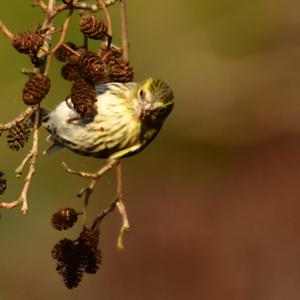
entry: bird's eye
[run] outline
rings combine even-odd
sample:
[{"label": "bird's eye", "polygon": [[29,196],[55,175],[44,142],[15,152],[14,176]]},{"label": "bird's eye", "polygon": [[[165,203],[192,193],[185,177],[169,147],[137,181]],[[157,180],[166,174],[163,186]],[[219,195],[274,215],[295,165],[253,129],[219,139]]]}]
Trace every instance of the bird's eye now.
[{"label": "bird's eye", "polygon": [[144,99],[145,95],[145,93],[143,89],[142,88],[139,92],[139,97],[142,99]]}]

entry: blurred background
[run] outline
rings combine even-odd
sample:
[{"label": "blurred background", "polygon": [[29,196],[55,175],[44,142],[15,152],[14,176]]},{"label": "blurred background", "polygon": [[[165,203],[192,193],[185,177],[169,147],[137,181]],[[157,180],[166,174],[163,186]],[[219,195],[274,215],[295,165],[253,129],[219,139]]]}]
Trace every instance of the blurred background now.
[{"label": "blurred background", "polygon": [[[24,218],[19,210],[1,211],[0,230],[0,298],[40,300],[65,299],[145,299],[165,300],[188,299],[250,299],[260,300],[299,299],[300,295],[300,95],[300,1],[266,0],[233,0],[147,1],[129,0],[128,4],[130,47],[130,60],[135,70],[135,79],[139,81],[150,76],[162,78],[170,84],[176,96],[176,106],[157,139],[139,155],[124,160],[125,199],[132,228],[127,238],[125,252],[118,253],[115,246],[121,218],[115,212],[103,221],[100,243],[103,253],[103,264],[97,275],[85,275],[79,287],[68,291],[55,269],[55,263],[50,254],[52,248],[59,239],[77,237],[80,228],[64,232],[55,231],[50,224],[52,214],[61,207],[71,206],[81,210],[82,203],[75,194],[89,182],[64,172],[61,166],[62,159],[75,168],[91,171],[99,168],[103,161],[79,156],[67,151],[47,157],[40,155],[37,172],[30,191],[30,211]],[[26,77],[20,73],[20,68],[31,67],[28,58],[15,52],[6,38],[0,34],[1,84],[1,100],[0,123],[6,123],[24,109],[21,96]],[[3,2],[0,17],[12,32],[23,32],[42,22],[43,16],[39,10],[31,7],[31,1]],[[10,151],[3,136],[0,140],[0,169],[5,172],[8,180],[8,190],[0,199],[5,201],[18,197],[23,181],[14,177],[14,170],[25,155],[28,147],[17,153]],[[61,63],[54,61],[50,75],[53,87],[42,105],[52,109],[69,94],[71,84],[60,77]],[[115,191],[115,177],[113,173],[105,177],[98,185],[90,206],[90,220],[113,199]],[[119,7],[110,8],[113,17],[114,43],[120,44],[119,23]],[[75,17],[68,35],[69,39],[80,44],[82,38],[78,31],[78,21]],[[41,133],[40,154],[47,146],[46,133]],[[64,19],[58,18],[57,25]]]}]

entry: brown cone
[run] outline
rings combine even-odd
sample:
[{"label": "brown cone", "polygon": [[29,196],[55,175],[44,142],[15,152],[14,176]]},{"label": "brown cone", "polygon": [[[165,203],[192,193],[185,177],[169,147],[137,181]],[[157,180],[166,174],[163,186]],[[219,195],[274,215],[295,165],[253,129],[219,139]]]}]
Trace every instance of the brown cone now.
[{"label": "brown cone", "polygon": [[132,66],[129,63],[129,62],[119,59],[111,62],[110,75],[110,77],[111,81],[120,82],[129,82],[133,80],[134,73],[133,70]]},{"label": "brown cone", "polygon": [[13,37],[12,44],[16,50],[20,52],[20,53],[29,54],[33,54],[37,53],[39,49],[43,46],[44,40],[44,38],[39,29],[34,30],[36,31],[29,32],[25,32],[18,34],[17,34]]},{"label": "brown cone", "polygon": [[27,81],[23,90],[23,100],[26,105],[34,105],[40,103],[42,99],[46,96],[50,88],[50,80],[46,75],[38,73],[36,73],[30,76],[32,77]]},{"label": "brown cone", "polygon": [[82,33],[88,37],[88,38],[97,40],[102,39],[106,36],[107,32],[107,28],[104,22],[97,17],[98,16],[90,15],[83,15],[80,19],[80,29]]},{"label": "brown cone", "polygon": [[79,64],[81,68],[81,76],[87,80],[88,80],[95,84],[103,83],[105,78],[105,70],[104,65],[101,58],[96,54],[90,51],[86,51],[82,53],[81,58]]},{"label": "brown cone", "polygon": [[107,45],[103,45],[101,48],[102,52],[101,53],[101,57],[104,63],[109,65],[110,64],[117,60],[121,59],[123,55],[123,53],[122,49],[114,45],[110,45],[109,51],[107,48]]},{"label": "brown cone", "polygon": [[86,80],[82,78],[80,78],[74,82],[71,91],[71,100],[73,104],[75,110],[79,113],[81,117],[90,117],[95,113],[94,104],[96,101],[96,92],[95,85]]},{"label": "brown cone", "polygon": [[30,135],[30,131],[25,123],[17,123],[16,126],[15,126],[9,130],[7,137],[7,142],[9,146],[12,150],[17,151],[24,147],[26,142],[28,141]]}]

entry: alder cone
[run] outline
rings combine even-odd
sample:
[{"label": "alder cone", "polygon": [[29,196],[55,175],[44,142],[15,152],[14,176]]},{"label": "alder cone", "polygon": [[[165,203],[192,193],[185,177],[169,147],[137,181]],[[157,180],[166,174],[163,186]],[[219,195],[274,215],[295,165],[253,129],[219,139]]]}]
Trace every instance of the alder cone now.
[{"label": "alder cone", "polygon": [[12,44],[17,51],[24,54],[33,54],[37,53],[39,49],[43,46],[44,42],[44,38],[42,34],[40,33],[38,29],[34,30],[36,31],[30,32],[25,32],[18,34],[14,35],[12,42]]},{"label": "alder cone", "polygon": [[8,131],[7,140],[8,145],[12,150],[17,151],[24,147],[29,138],[30,134],[30,130],[29,129],[25,123],[18,123]]},{"label": "alder cone", "polygon": [[50,80],[46,75],[38,73],[31,75],[30,79],[25,83],[25,86],[23,90],[23,100],[26,105],[35,105],[40,103],[42,99],[46,96],[49,91],[50,87]]},{"label": "alder cone", "polygon": [[71,91],[71,100],[75,110],[79,113],[81,117],[89,117],[93,115],[94,111],[94,103],[97,101],[96,96],[96,92],[95,85],[88,81],[82,78],[75,80],[74,82]]},{"label": "alder cone", "polygon": [[79,63],[80,69],[80,75],[87,80],[93,83],[94,84],[96,84],[104,82],[105,78],[105,67],[103,62],[101,58],[96,54],[90,51],[86,51],[82,53],[81,58]]},{"label": "alder cone", "polygon": [[122,60],[116,60],[112,62],[111,61],[110,72],[110,78],[112,81],[119,82],[129,82],[133,80],[134,73],[133,70],[132,66],[129,63],[129,62]]},{"label": "alder cone", "polygon": [[104,22],[105,21],[100,20],[97,16],[91,15],[85,15],[80,18],[80,29],[83,34],[88,37],[88,38],[97,40],[102,39],[106,36],[107,32],[107,28]]}]

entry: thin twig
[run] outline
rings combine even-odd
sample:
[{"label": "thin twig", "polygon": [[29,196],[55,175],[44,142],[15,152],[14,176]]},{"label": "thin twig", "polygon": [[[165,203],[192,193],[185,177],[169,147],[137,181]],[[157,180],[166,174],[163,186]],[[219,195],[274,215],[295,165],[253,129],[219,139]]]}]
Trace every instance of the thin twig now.
[{"label": "thin twig", "polygon": [[114,211],[115,208],[117,203],[119,200],[117,197],[111,204],[98,215],[95,219],[91,228],[92,228],[93,231],[96,227],[98,227],[101,222],[110,212]]},{"label": "thin twig", "polygon": [[32,155],[32,151],[30,151],[25,157],[18,167],[16,168],[15,172],[17,177],[21,177],[21,176],[23,172],[23,170],[28,161],[31,159]]},{"label": "thin twig", "polygon": [[92,179],[88,187],[81,190],[77,195],[79,197],[85,196],[84,199],[83,218],[83,222],[85,226],[87,223],[87,214],[89,199],[94,190],[94,189],[99,178],[109,171],[117,164],[118,164],[118,160],[112,160],[114,161],[110,161],[98,171],[95,173],[88,173],[72,169],[67,166],[65,162],[61,162],[65,170],[69,173],[77,175],[83,177],[91,178]]},{"label": "thin twig", "polygon": [[56,15],[69,8],[69,6],[63,3],[63,4],[60,5],[56,7]]},{"label": "thin twig", "polygon": [[77,9],[84,10],[89,10],[93,12],[97,12],[99,9],[97,5],[95,4],[91,4],[83,2],[78,2],[80,3],[73,4],[73,7]]},{"label": "thin twig", "polygon": [[22,122],[26,119],[30,117],[35,110],[35,108],[30,106],[26,110],[19,114],[16,118],[9,122],[5,124],[0,124],[0,133],[4,131],[8,130],[16,126],[16,124]]},{"label": "thin twig", "polygon": [[128,61],[129,56],[129,52],[128,47],[129,49],[128,30],[128,24],[127,13],[126,0],[120,0],[120,8],[121,26],[122,44],[123,53],[123,57],[125,61]]},{"label": "thin twig", "polygon": [[[110,47],[111,42],[112,38],[112,23],[110,15],[105,3],[104,0],[97,0],[99,6],[103,11],[105,15],[106,22],[107,28],[107,32],[108,40],[107,49],[111,48]],[[100,43],[100,48],[101,50],[102,41]]]},{"label": "thin twig", "polygon": [[48,13],[48,8],[44,1],[42,0],[35,0],[33,4],[35,6],[41,7],[40,8],[44,13]]},{"label": "thin twig", "polygon": [[80,55],[77,51],[68,46],[67,44],[63,43],[60,45],[69,51],[73,54],[79,57]]},{"label": "thin twig", "polygon": [[6,37],[10,40],[12,40],[14,36],[13,33],[12,34],[0,19],[0,29]]},{"label": "thin twig", "polygon": [[116,3],[118,0],[105,0],[105,3],[107,7],[112,5]]},{"label": "thin twig", "polygon": [[123,201],[123,188],[122,171],[122,167],[120,161],[117,167],[117,195],[118,201],[116,204],[119,212],[122,218],[122,225],[119,234],[117,244],[117,249],[121,251],[124,249],[124,242],[125,234],[130,231],[129,230],[130,228],[128,219],[125,205]]},{"label": "thin twig", "polygon": [[54,53],[61,45],[64,42],[66,34],[70,21],[72,17],[73,11],[72,7],[69,11],[67,16],[63,24],[62,29],[61,35],[59,40],[57,44],[52,48],[51,52]]},{"label": "thin twig", "polygon": [[52,25],[53,19],[60,13],[67,9],[69,9],[69,6],[65,4],[64,3],[57,7],[56,4],[56,0],[49,0],[47,8],[46,18],[45,19],[42,27],[44,28],[51,27]]},{"label": "thin twig", "polygon": [[52,48],[47,58],[47,62],[46,67],[44,73],[46,75],[48,75],[49,69],[51,64],[52,56],[55,52],[64,42],[67,30],[73,13],[73,9],[71,8],[69,11],[67,16],[63,24],[62,29],[61,35],[59,40],[56,45]]},{"label": "thin twig", "polygon": [[85,225],[87,224],[88,206],[90,196],[94,190],[95,187],[98,179],[92,179],[90,185],[86,188],[80,191],[77,196],[79,197],[83,197],[81,196],[85,195],[84,201],[83,216],[83,224]]},{"label": "thin twig", "polygon": [[95,173],[90,173],[84,172],[77,170],[69,168],[65,162],[62,162],[62,165],[67,172],[73,174],[83,177],[94,179],[98,179],[99,178],[103,175],[109,171],[117,164],[118,164],[118,160],[114,160],[110,161],[98,171]]},{"label": "thin twig", "polygon": [[[28,193],[32,180],[34,173],[35,175],[35,170],[36,162],[38,154],[38,148],[39,126],[39,118],[40,113],[39,109],[36,109],[35,112],[34,128],[33,141],[32,147],[29,153],[26,157],[26,161],[24,164],[29,160],[29,168],[28,173],[24,181],[24,185],[21,194],[17,200],[10,202],[2,202],[0,203],[0,207],[10,209],[18,206],[21,205],[21,210],[23,214],[26,214],[28,210],[28,199],[27,197]],[[24,163],[22,162],[21,166]]]}]

